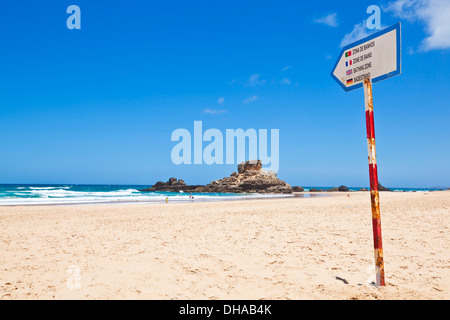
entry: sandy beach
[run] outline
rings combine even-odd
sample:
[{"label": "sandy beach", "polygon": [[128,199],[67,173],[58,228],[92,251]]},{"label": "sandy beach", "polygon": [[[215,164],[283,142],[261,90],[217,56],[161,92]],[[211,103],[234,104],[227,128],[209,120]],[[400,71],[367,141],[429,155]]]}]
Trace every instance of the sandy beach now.
[{"label": "sandy beach", "polygon": [[322,197],[194,203],[86,205],[0,207],[0,299],[450,299],[450,191],[435,192],[381,192],[381,211],[386,280],[387,286],[377,289],[369,284],[374,278],[373,270],[374,260],[369,192],[335,193],[331,196]]}]

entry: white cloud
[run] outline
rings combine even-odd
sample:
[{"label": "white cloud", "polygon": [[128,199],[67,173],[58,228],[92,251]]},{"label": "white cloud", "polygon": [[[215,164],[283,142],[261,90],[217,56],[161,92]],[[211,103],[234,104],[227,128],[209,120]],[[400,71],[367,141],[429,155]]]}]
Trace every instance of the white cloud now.
[{"label": "white cloud", "polygon": [[415,3],[415,1],[407,0],[397,0],[387,4],[386,6],[383,6],[383,10],[386,11],[394,13],[394,15],[402,19],[413,20],[415,19],[415,15],[413,9],[412,11],[412,7]]},{"label": "white cloud", "polygon": [[315,23],[319,23],[327,25],[331,27],[336,27],[338,26],[337,17],[337,13],[331,13],[325,16],[314,20]]},{"label": "white cloud", "polygon": [[266,82],[266,80],[264,80],[260,79],[260,75],[258,74],[254,74],[250,76],[246,83],[246,86],[253,86],[264,85]]},{"label": "white cloud", "polygon": [[362,22],[354,26],[353,30],[351,32],[346,34],[341,42],[340,47],[343,47],[349,44],[364,38],[368,36],[369,34],[368,29],[365,21]]},{"label": "white cloud", "polygon": [[225,100],[225,98],[224,97],[220,97],[218,100],[218,104],[222,104]]},{"label": "white cloud", "polygon": [[412,22],[416,21],[420,21],[425,24],[425,30],[428,36],[422,41],[420,49],[426,51],[440,49],[450,49],[450,0],[397,0],[389,3],[384,9],[385,10],[392,13],[397,17],[408,20]]},{"label": "white cloud", "polygon": [[291,67],[292,66],[288,65],[286,66],[280,70],[282,71],[280,72],[284,72],[291,68]]},{"label": "white cloud", "polygon": [[289,85],[293,82],[291,80],[287,78],[283,78],[281,82],[282,84],[286,84]]},{"label": "white cloud", "polygon": [[222,114],[227,112],[227,110],[223,110],[213,109],[205,108],[207,109],[204,109],[202,113],[204,114],[217,115]]},{"label": "white cloud", "polygon": [[254,102],[259,98],[255,95],[253,96],[252,96],[248,98],[243,100],[243,103],[247,104],[253,102]]}]

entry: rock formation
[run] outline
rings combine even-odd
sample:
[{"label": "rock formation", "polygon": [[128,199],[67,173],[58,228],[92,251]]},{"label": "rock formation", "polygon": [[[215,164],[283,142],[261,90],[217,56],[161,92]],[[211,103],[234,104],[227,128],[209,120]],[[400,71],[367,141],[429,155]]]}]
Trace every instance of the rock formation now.
[{"label": "rock formation", "polygon": [[378,190],[381,191],[393,191],[383,186],[378,182]]},{"label": "rock formation", "polygon": [[242,163],[238,165],[238,173],[234,172],[228,177],[213,181],[209,184],[205,186],[194,186],[186,185],[183,180],[179,180],[172,178],[166,183],[160,181],[150,188],[145,189],[140,191],[176,191],[204,193],[292,193],[293,189],[289,184],[277,178],[275,173],[262,169],[262,164],[260,160],[250,160]]},{"label": "rock formation", "polygon": [[201,186],[187,186],[185,182],[182,179],[170,178],[168,182],[164,182],[160,181],[156,182],[151,188],[144,189],[139,191],[161,191],[174,192],[185,191],[189,189],[194,189]]},{"label": "rock formation", "polygon": [[238,173],[234,172],[228,177],[218,180],[213,181],[205,188],[216,190],[223,190],[221,192],[227,192],[227,190],[232,190],[230,192],[265,193],[292,193],[292,187],[285,182],[277,178],[275,173],[262,169],[262,165],[260,160],[254,160],[241,163],[238,167]]}]

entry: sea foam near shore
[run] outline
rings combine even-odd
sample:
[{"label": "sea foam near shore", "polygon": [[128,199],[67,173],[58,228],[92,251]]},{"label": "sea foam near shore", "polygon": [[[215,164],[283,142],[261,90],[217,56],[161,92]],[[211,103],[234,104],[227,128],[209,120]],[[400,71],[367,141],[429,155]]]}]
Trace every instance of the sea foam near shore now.
[{"label": "sea foam near shore", "polygon": [[234,200],[252,198],[264,198],[277,196],[281,195],[255,194],[240,194],[218,193],[191,194],[187,193],[163,192],[144,192],[138,191],[144,186],[128,185],[107,186],[105,185],[6,185],[0,185],[0,206],[35,205],[69,204],[100,203],[125,203],[146,202],[161,203],[166,201],[166,197],[172,202],[205,201]]},{"label": "sea foam near shore", "polygon": [[[165,192],[144,192],[138,191],[148,186],[136,185],[14,185],[10,184],[8,185],[0,185],[0,206],[35,205],[69,204],[100,203],[134,203],[138,202],[159,203],[165,202],[167,196],[170,202],[185,202],[192,201],[189,193]],[[196,194],[192,194],[194,201],[209,201],[232,200],[278,197],[288,197],[293,196],[288,194],[242,194],[220,193],[206,193]],[[438,190],[431,188],[392,188],[392,191],[403,192],[424,192]],[[357,191],[362,188],[349,187],[350,191]],[[314,188],[326,190],[332,187],[314,187]],[[305,187],[305,191],[309,191],[312,187]]]}]

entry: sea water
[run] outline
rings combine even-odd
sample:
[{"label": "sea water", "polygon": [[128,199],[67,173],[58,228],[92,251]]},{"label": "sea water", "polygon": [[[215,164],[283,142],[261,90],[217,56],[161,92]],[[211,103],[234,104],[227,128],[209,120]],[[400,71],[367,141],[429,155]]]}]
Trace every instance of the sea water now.
[{"label": "sea water", "polygon": [[150,186],[134,185],[40,185],[6,184],[0,186],[0,206],[9,205],[41,205],[64,204],[103,203],[114,203],[157,202],[162,203],[166,201],[166,197],[172,202],[209,201],[229,200],[281,196],[288,196],[286,195],[250,194],[210,193],[165,192],[141,192],[140,189],[148,188]]},{"label": "sea water", "polygon": [[[166,201],[166,197],[172,202],[210,201],[249,199],[275,197],[289,197],[293,195],[253,194],[211,193],[164,192],[141,192],[140,190],[149,187],[140,185],[42,185],[6,184],[0,186],[0,206],[9,205],[41,205],[64,204],[101,203],[122,203],[151,202],[162,203]],[[391,188],[392,191],[402,191],[406,192],[417,191],[431,191],[440,189],[428,188]],[[305,191],[308,191],[312,188],[321,189],[331,189],[331,187],[305,187]],[[358,191],[362,187],[348,187],[352,191]]]}]

